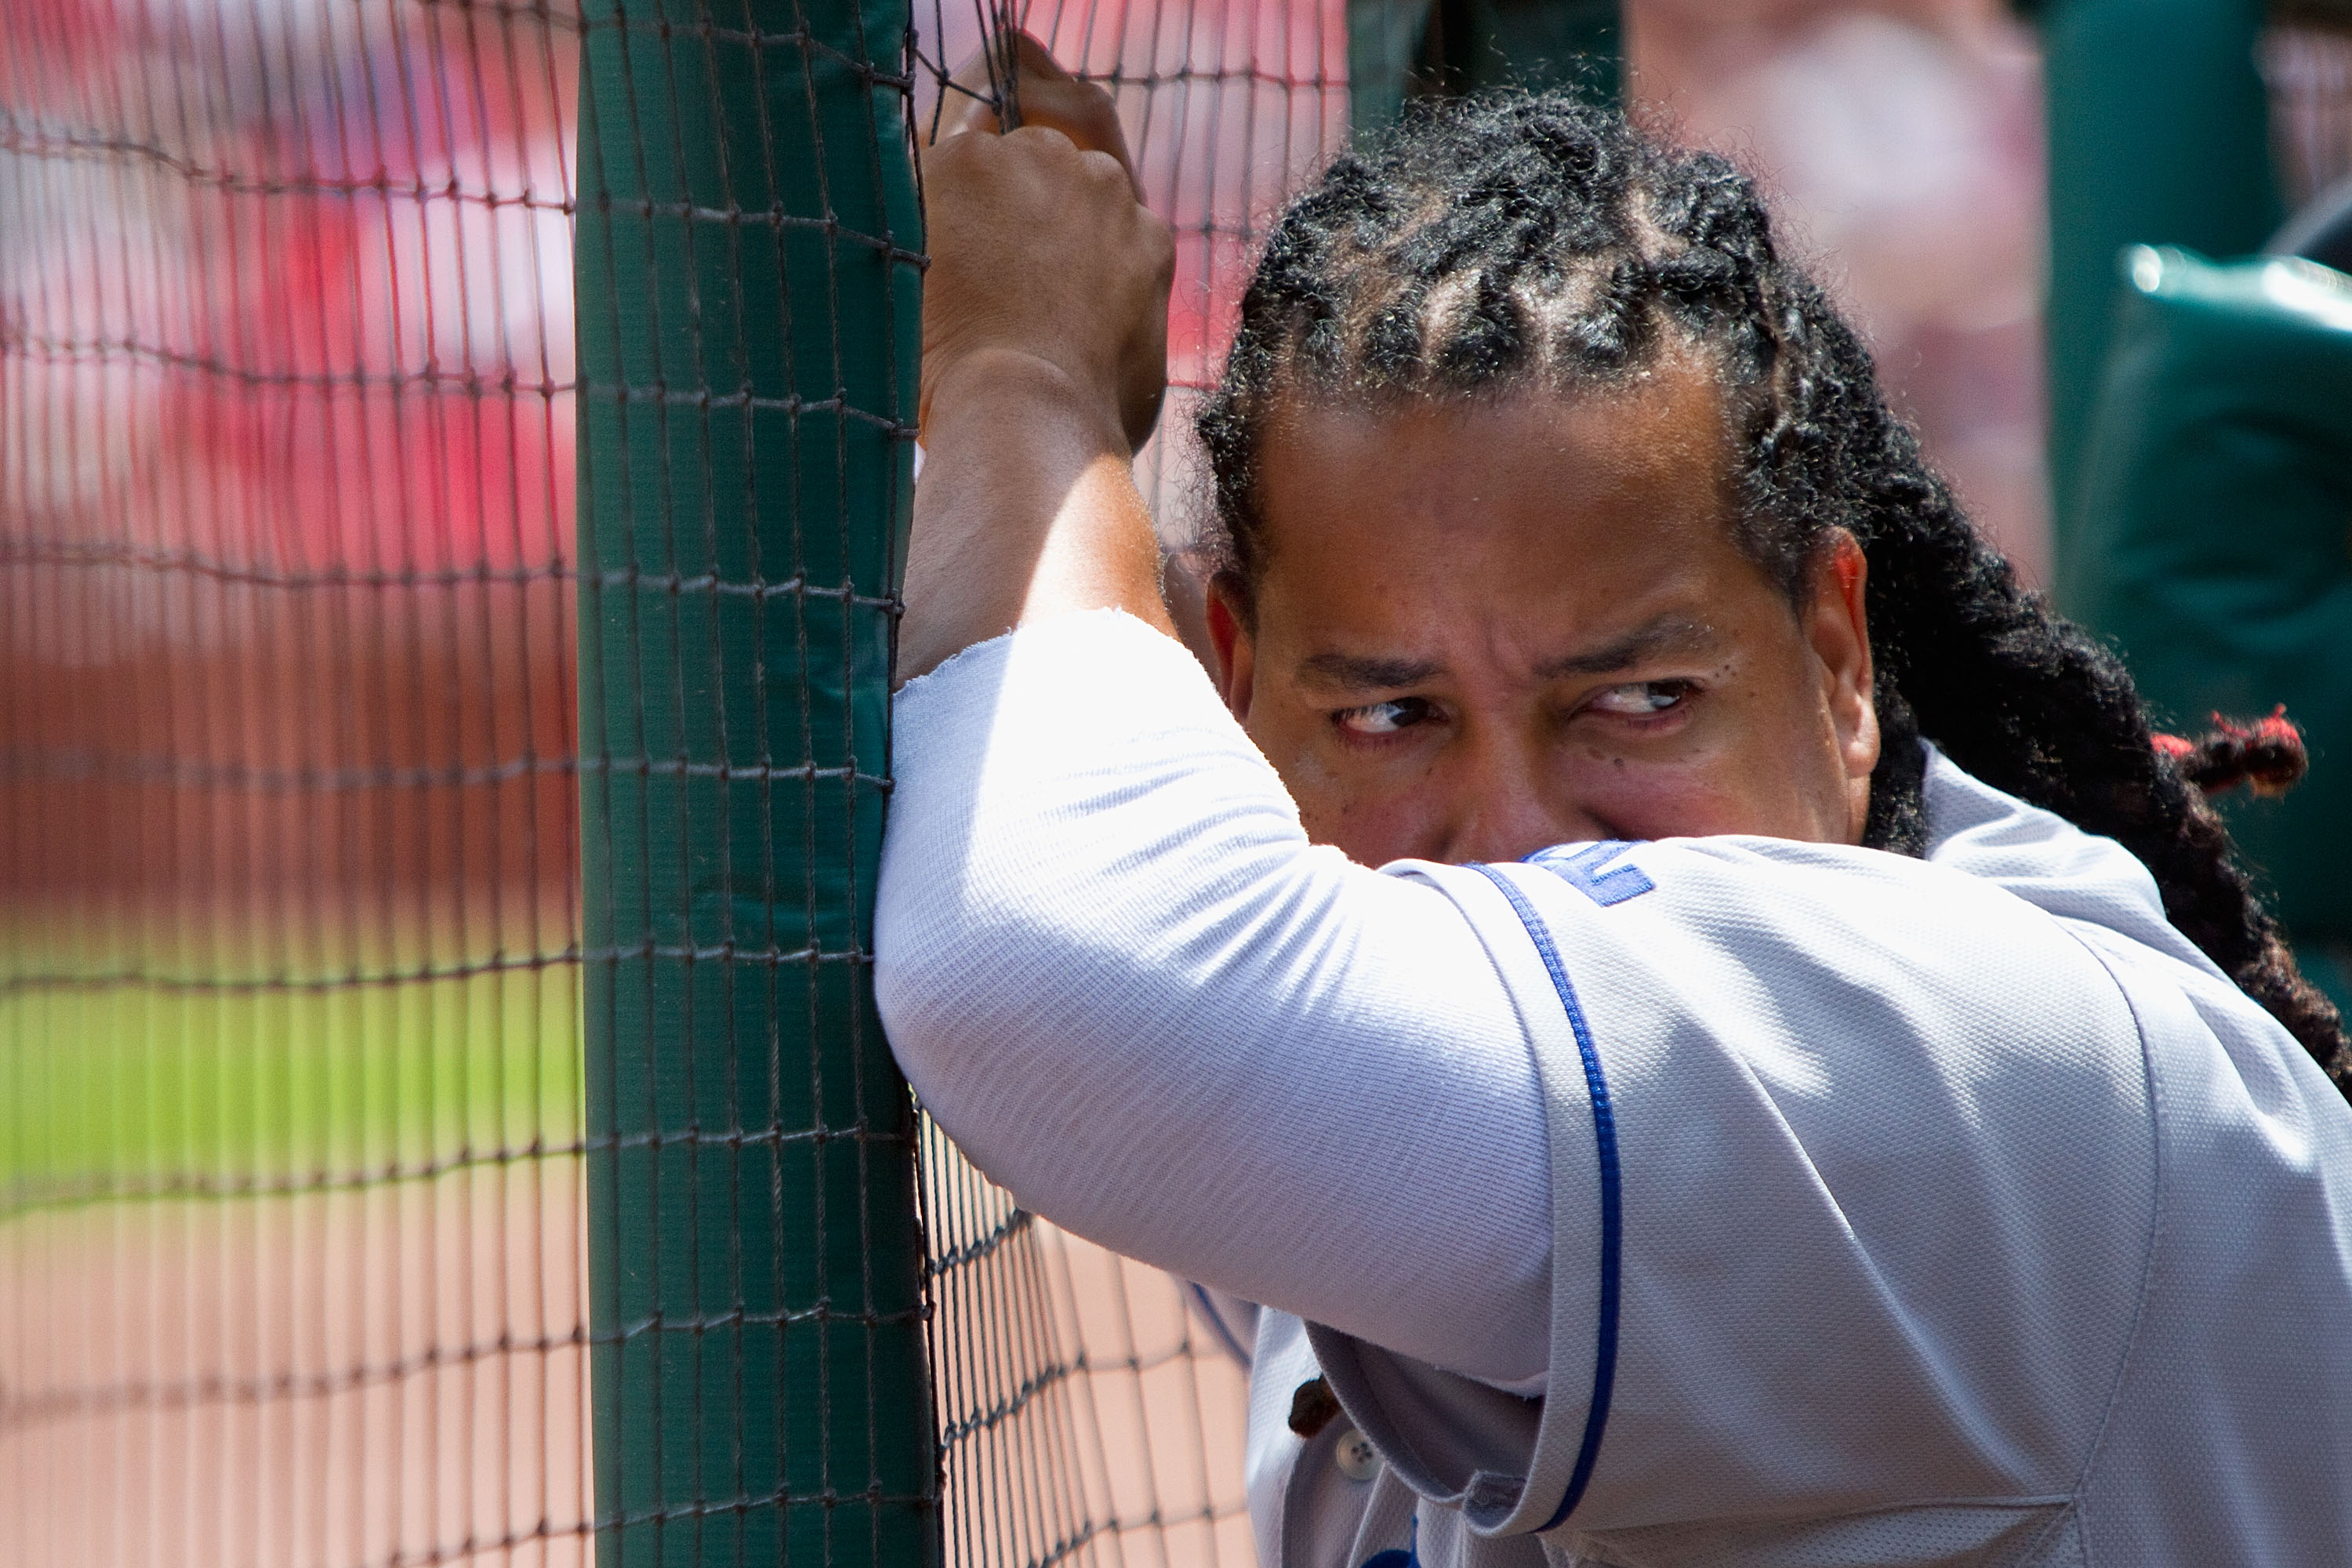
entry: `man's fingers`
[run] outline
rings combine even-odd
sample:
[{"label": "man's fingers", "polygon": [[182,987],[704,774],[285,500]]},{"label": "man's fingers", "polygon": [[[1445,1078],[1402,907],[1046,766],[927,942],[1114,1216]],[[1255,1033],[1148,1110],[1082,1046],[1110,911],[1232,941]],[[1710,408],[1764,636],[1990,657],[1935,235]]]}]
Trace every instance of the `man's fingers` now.
[{"label": "man's fingers", "polygon": [[1139,202],[1109,99],[1090,86],[1059,75],[1029,79],[1024,125],[995,134],[993,115],[923,149],[930,269],[925,288],[923,419],[945,370],[984,350],[1009,348],[1059,367],[1118,421],[1131,448],[1150,435],[1164,385],[1167,296],[1174,247],[1166,225]]},{"label": "man's fingers", "polygon": [[974,98],[950,89],[945,91],[938,116],[930,129],[929,142],[936,144],[967,133],[994,133],[1000,126],[992,104],[983,98]]},{"label": "man's fingers", "polygon": [[1013,75],[1013,92],[1018,100],[1020,81],[1034,79],[1043,84],[1067,79],[1050,53],[1024,32],[1013,35],[1013,49],[1009,59],[1001,40],[991,40],[961,62],[950,74],[944,93],[936,140],[971,131],[999,132],[1003,128],[995,108],[999,94],[1007,87],[1008,71]]},{"label": "man's fingers", "polygon": [[[1064,69],[1042,43],[1025,33],[1013,34],[1014,96],[1022,126],[1057,131],[1083,150],[1109,154],[1127,171],[1129,185],[1140,197],[1140,190],[1113,100],[1097,85],[1078,79]],[[938,141],[968,132],[1001,132],[1002,126],[992,100],[1003,84],[1004,58],[983,49],[966,59],[950,77],[937,127]]]},{"label": "man's fingers", "polygon": [[1114,104],[1107,93],[1094,84],[1073,80],[1024,85],[1020,102],[1024,124],[1060,132],[1084,151],[1108,155],[1126,172],[1129,184],[1139,201],[1141,194]]},{"label": "man's fingers", "polygon": [[[1008,60],[1021,85],[1069,82],[1076,79],[1059,65],[1045,44],[1024,31],[1011,35],[1013,48]],[[984,46],[967,58],[952,71],[950,81],[974,98],[991,98],[1007,68],[1008,58],[1001,42]]]}]

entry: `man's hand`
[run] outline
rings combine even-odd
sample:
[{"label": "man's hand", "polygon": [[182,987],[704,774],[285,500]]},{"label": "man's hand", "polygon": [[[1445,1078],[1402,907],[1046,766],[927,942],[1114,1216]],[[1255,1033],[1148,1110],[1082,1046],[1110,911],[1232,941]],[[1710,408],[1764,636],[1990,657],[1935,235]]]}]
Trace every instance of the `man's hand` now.
[{"label": "man's hand", "polygon": [[1160,590],[1160,550],[1131,477],[1131,456],[1154,422],[1165,383],[1165,317],[1174,255],[1168,227],[1141,205],[1109,98],[1062,72],[1033,40],[1020,38],[1022,128],[997,135],[995,115],[971,98],[951,99],[940,140],[922,153],[930,268],[925,281],[920,418],[926,461],[917,490],[896,676],[903,683],[965,647],[1027,621],[1076,609],[1117,607],[1170,630]]},{"label": "man's hand", "polygon": [[[1011,40],[1015,63],[1014,93],[1017,118],[1023,125],[1060,131],[1083,150],[1108,153],[1133,174],[1132,163],[1113,101],[1105,91],[1066,72],[1043,45],[1025,33],[1014,33]],[[1002,121],[987,99],[991,85],[989,55],[984,49],[964,61],[950,79],[950,90],[943,97],[934,142],[965,132],[1002,132]]]},{"label": "man's hand", "polygon": [[[950,90],[937,142],[923,155],[929,269],[925,287],[921,416],[928,435],[936,399],[967,364],[1004,352],[1034,357],[1066,375],[1080,396],[1099,400],[1132,451],[1149,436],[1164,394],[1167,298],[1173,269],[1173,246],[1165,223],[1141,206],[1120,126],[1108,95],[1063,71],[1035,40],[1017,35],[1021,128],[1000,136],[996,116],[984,100]],[[984,85],[983,58],[975,56],[953,79],[974,90]]]}]

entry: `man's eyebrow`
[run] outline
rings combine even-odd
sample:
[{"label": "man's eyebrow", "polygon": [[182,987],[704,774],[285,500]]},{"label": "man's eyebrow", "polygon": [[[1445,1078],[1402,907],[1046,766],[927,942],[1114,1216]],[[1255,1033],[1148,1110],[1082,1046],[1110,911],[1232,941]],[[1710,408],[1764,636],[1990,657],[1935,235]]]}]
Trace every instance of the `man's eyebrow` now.
[{"label": "man's eyebrow", "polygon": [[1441,665],[1433,660],[1349,655],[1337,652],[1323,652],[1303,658],[1297,668],[1302,683],[1337,691],[1350,692],[1395,689],[1419,684],[1440,672]]},{"label": "man's eyebrow", "polygon": [[1680,616],[1669,615],[1658,617],[1595,649],[1562,658],[1543,667],[1539,673],[1548,678],[1572,675],[1601,675],[1617,673],[1662,656],[1699,653],[1713,648],[1718,637],[1712,626]]},{"label": "man's eyebrow", "polygon": [[[1713,648],[1718,637],[1715,629],[1706,623],[1666,614],[1597,648],[1550,661],[1538,671],[1545,679],[1575,674],[1612,674],[1661,656],[1698,653]],[[1441,673],[1444,666],[1437,660],[1356,655],[1327,651],[1302,658],[1297,668],[1301,683],[1337,691],[1354,692],[1399,689],[1420,684]]]}]

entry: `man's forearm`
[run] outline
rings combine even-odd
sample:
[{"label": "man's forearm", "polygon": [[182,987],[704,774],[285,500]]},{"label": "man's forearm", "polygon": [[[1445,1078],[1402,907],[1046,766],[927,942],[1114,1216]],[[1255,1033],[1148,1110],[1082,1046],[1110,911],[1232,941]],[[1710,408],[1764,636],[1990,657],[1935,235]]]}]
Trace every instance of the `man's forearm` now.
[{"label": "man's forearm", "polygon": [[914,679],[966,647],[1023,624],[1073,610],[1118,608],[1173,636],[1159,587],[1160,559],[1148,512],[1133,483],[1130,458],[1115,407],[1104,406],[1047,361],[1019,353],[993,352],[974,356],[944,372],[929,390],[924,471],[918,486],[897,671],[899,683]]}]

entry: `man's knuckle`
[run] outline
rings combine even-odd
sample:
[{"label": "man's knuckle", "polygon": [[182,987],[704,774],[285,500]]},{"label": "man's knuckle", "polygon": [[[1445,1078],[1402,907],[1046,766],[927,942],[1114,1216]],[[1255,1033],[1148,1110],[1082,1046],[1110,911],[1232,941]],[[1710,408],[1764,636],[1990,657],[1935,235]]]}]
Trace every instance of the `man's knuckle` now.
[{"label": "man's knuckle", "polygon": [[1066,155],[1066,151],[1074,149],[1074,144],[1065,133],[1049,126],[1025,123],[1000,139],[1004,145],[1032,158],[1053,160]]},{"label": "man's knuckle", "polygon": [[988,156],[987,143],[994,139],[971,132],[963,132],[943,139],[931,149],[927,161],[930,168],[952,179],[971,179],[985,168]]}]

